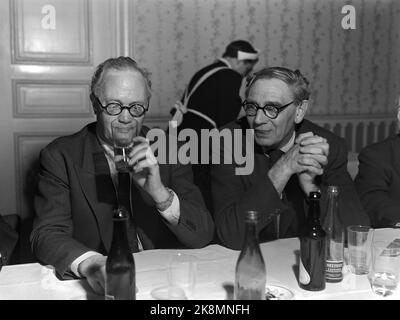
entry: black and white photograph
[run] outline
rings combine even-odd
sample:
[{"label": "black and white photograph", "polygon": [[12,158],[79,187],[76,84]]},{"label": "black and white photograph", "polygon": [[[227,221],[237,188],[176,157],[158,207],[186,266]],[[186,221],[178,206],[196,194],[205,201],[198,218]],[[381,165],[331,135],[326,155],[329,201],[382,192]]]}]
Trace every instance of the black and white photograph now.
[{"label": "black and white photograph", "polygon": [[[131,304],[146,319],[213,317],[252,318],[268,309],[268,300],[400,300],[400,0],[0,0],[0,300],[146,300],[146,304]],[[264,300],[265,307],[253,301]]]}]

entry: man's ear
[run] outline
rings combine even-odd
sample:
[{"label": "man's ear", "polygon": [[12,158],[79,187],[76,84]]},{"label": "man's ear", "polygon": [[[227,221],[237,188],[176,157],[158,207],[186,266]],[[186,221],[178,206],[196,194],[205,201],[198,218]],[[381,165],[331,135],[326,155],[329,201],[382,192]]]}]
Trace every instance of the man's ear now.
[{"label": "man's ear", "polygon": [[94,113],[97,115],[99,111],[99,108],[97,100],[92,92],[90,95],[90,101],[91,101]]},{"label": "man's ear", "polygon": [[295,122],[296,124],[301,123],[306,113],[308,108],[309,102],[308,100],[303,100],[300,104],[296,106]]},{"label": "man's ear", "polygon": [[243,61],[241,61],[236,58],[232,58],[229,60],[230,66],[231,64],[232,69],[239,72],[239,71],[241,68]]}]

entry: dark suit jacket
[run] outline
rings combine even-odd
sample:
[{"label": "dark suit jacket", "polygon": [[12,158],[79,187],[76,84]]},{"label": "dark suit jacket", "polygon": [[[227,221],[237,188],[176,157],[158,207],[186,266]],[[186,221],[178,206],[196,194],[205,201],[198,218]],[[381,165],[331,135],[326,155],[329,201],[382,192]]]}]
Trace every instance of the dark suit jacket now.
[{"label": "dark suit jacket", "polygon": [[2,257],[3,263],[7,264],[7,262],[9,259],[14,249],[18,239],[18,233],[9,225],[6,222],[0,214],[0,251],[2,255]]},{"label": "dark suit jacket", "polygon": [[[239,93],[242,81],[242,76],[237,72],[232,69],[226,69],[218,71],[212,75],[201,84],[190,98],[187,107],[200,111],[215,121],[218,127],[222,126],[236,119],[239,113],[241,106],[241,99]],[[191,113],[186,113],[180,126],[179,129],[190,128],[197,130],[203,129],[211,129],[212,127],[207,121]],[[212,69],[219,67],[226,67],[225,63],[221,61],[217,62],[203,68],[194,75],[189,83],[189,89],[190,91],[193,87],[204,74]]]},{"label": "dark suit jacket", "polygon": [[[96,123],[92,123],[77,133],[70,136],[58,138],[40,152],[40,169],[37,193],[35,197],[35,207],[36,215],[31,236],[31,242],[34,254],[41,262],[55,266],[61,276],[66,272],[73,260],[88,250],[94,250],[106,255],[110,248],[113,228],[112,210],[116,205],[116,195],[106,158],[95,134]],[[161,217],[149,195],[138,189],[132,191],[134,216],[144,249],[185,247],[190,248],[198,248],[206,245],[212,240],[214,224],[211,217],[205,207],[199,191],[192,182],[192,174],[189,166],[177,165],[160,165],[160,173],[163,183],[175,191],[180,200],[180,219],[177,226],[170,225]]]},{"label": "dark suit jacket", "polygon": [[390,227],[400,221],[400,135],[394,135],[378,143],[368,146],[361,151],[359,155],[359,170],[355,180],[356,187],[363,205],[370,217],[373,227]]},{"label": "dark suit jacket", "polygon": [[[288,182],[284,190],[284,199],[282,200],[268,177],[269,160],[263,153],[260,147],[255,144],[254,169],[251,175],[235,175],[235,168],[239,166],[235,163],[230,165],[213,165],[211,170],[212,176],[212,190],[215,212],[215,223],[220,240],[228,247],[240,250],[244,237],[244,219],[246,210],[257,210],[260,214],[258,226],[260,242],[270,240],[271,225],[268,225],[268,216],[276,211],[280,211],[280,234],[281,238],[298,236],[304,224],[308,208],[306,201],[306,197],[299,184],[297,175],[293,175]],[[318,178],[321,190],[321,221],[324,221],[326,202],[326,188],[330,185],[339,186],[339,212],[340,218],[344,226],[355,224],[369,224],[369,220],[360,203],[352,181],[347,171],[347,151],[345,141],[332,133],[306,120],[296,127],[296,135],[310,131],[327,139],[330,147],[328,159],[329,163],[324,169],[324,174]],[[249,128],[245,117],[226,126],[229,130]],[[245,155],[244,146],[241,154]]]}]

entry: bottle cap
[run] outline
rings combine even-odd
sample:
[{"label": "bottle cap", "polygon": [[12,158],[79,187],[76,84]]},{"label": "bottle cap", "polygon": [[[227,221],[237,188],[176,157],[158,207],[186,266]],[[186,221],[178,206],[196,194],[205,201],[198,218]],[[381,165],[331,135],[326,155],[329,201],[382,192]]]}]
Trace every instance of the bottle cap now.
[{"label": "bottle cap", "polygon": [[321,195],[320,191],[311,191],[309,194],[309,199],[312,200],[319,200],[321,196]]},{"label": "bottle cap", "polygon": [[337,193],[335,194],[339,193],[339,189],[338,186],[328,186],[328,192],[331,193]]},{"label": "bottle cap", "polygon": [[113,219],[124,220],[122,219],[127,219],[129,215],[128,216],[128,211],[123,206],[119,206],[119,207],[113,210]]},{"label": "bottle cap", "polygon": [[251,210],[246,212],[246,221],[258,221],[258,213],[257,211],[253,211]]}]

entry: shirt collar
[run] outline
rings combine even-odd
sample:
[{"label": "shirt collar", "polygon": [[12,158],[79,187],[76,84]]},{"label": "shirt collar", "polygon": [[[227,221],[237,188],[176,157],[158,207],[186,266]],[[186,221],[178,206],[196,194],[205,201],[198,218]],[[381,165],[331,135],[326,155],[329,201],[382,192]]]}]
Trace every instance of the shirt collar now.
[{"label": "shirt collar", "polygon": [[224,63],[228,66],[228,68],[232,69],[232,67],[228,60],[227,60],[224,58],[219,58],[218,60]]},{"label": "shirt collar", "polygon": [[96,135],[98,140],[100,144],[107,156],[111,158],[112,159],[114,158],[114,154],[113,147],[109,145],[106,141],[102,139],[98,133],[96,131]]},{"label": "shirt collar", "polygon": [[287,144],[280,148],[281,151],[285,153],[294,145],[295,139],[295,133],[294,131],[290,140],[289,140]]}]

